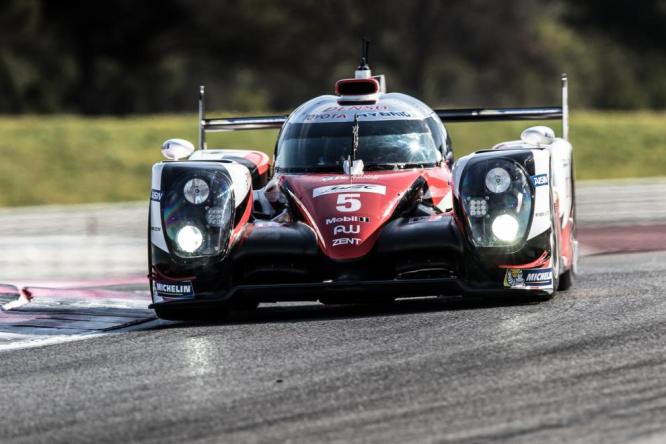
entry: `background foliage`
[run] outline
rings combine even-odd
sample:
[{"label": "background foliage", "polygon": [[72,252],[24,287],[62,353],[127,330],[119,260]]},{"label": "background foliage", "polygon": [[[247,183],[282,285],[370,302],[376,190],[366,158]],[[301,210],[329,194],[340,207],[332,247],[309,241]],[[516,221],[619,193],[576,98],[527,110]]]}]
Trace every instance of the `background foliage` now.
[{"label": "background foliage", "polygon": [[361,35],[372,40],[370,59],[377,72],[387,74],[389,88],[416,95],[434,106],[459,106],[538,105],[558,102],[558,75],[565,70],[571,77],[573,107],[621,109],[666,108],[666,0],[586,0],[441,0],[386,1],[326,0],[273,1],[269,0],[170,0],[150,1],[118,0],[107,2],[76,0],[3,0],[0,4],[0,113],[49,113],[118,114],[193,111],[196,88],[201,82],[209,86],[213,108],[233,110],[289,110],[311,96],[331,91],[335,79],[350,75],[358,61]]},{"label": "background foliage", "polygon": [[[389,89],[413,94],[435,107],[480,106],[526,106],[559,104],[559,73],[570,73],[573,137],[578,179],[664,175],[666,165],[666,0],[440,0],[301,0],[297,1],[235,0],[86,1],[82,0],[0,0],[0,115],[0,206],[147,199],[151,164],[160,160],[159,145],[170,136],[196,140],[196,94],[198,85],[207,84],[209,108],[236,113],[288,112],[310,97],[332,91],[335,80],[351,75],[358,62],[361,36],[371,39],[370,61],[375,73],[386,73]],[[457,156],[517,137],[527,122],[449,125]],[[273,150],[275,132],[238,132],[217,137],[219,146]]]}]

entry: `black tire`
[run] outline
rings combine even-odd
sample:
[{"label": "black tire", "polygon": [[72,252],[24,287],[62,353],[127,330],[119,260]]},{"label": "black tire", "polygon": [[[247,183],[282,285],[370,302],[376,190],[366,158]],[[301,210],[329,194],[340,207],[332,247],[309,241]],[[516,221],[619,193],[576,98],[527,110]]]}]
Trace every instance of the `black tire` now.
[{"label": "black tire", "polygon": [[[570,173],[571,183],[572,205],[571,212],[572,210],[572,221],[573,225],[572,230],[572,236],[571,243],[575,242],[577,238],[577,222],[575,182],[575,175],[574,160],[572,155],[571,160]],[[574,262],[567,271],[560,276],[558,291],[565,291],[571,288],[575,280],[577,265],[577,251],[574,249]]]},{"label": "black tire", "polygon": [[535,295],[534,299],[538,301],[547,301],[553,298],[559,287],[561,278],[559,274],[560,263],[559,248],[560,243],[558,226],[559,222],[558,216],[555,212],[553,191],[551,186],[551,244],[552,242],[551,251],[551,255],[553,263],[552,266],[553,292],[550,294],[545,294]]},{"label": "black tire", "polygon": [[212,307],[158,306],[154,308],[157,317],[164,320],[177,321],[217,321],[227,319],[229,312],[229,308],[220,306]]},{"label": "black tire", "polygon": [[558,291],[564,291],[569,290],[572,286],[574,282],[574,275],[573,270],[569,269],[559,277],[559,280]]}]

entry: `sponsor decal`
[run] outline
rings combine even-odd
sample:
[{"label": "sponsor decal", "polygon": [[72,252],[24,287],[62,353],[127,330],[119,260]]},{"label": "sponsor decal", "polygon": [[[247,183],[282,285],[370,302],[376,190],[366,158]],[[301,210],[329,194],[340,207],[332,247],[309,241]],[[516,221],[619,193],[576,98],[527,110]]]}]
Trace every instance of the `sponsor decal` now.
[{"label": "sponsor decal", "polygon": [[526,285],[531,286],[535,285],[544,286],[548,286],[552,285],[553,277],[552,273],[552,269],[547,269],[525,270],[525,281]]},{"label": "sponsor decal", "polygon": [[326,225],[337,224],[348,222],[359,222],[370,223],[370,217],[358,216],[342,216],[339,217],[326,218],[325,223]]},{"label": "sponsor decal", "polygon": [[318,187],[313,189],[313,197],[315,198],[323,195],[354,192],[355,193],[372,193],[386,195],[386,186],[374,184],[339,184],[337,185],[333,185]]},{"label": "sponsor decal", "polygon": [[507,269],[504,281],[504,286],[512,288],[515,287],[522,287],[525,283],[523,275],[523,269]]},{"label": "sponsor decal", "polygon": [[[303,118],[304,121],[319,121],[342,120],[346,120],[351,119],[354,115],[341,112],[325,112],[323,113],[316,113],[306,114]],[[395,117],[400,117],[411,118],[412,114],[402,111],[368,111],[355,114],[360,118],[372,118]]]},{"label": "sponsor decal", "polygon": [[344,111],[388,111],[389,107],[385,105],[369,105],[351,105],[331,106],[326,108],[321,112]]},{"label": "sponsor decal", "polygon": [[360,225],[339,225],[334,227],[333,232],[333,236],[337,235],[341,233],[346,234],[359,234],[360,232]]},{"label": "sponsor decal", "polygon": [[[326,176],[321,179],[322,182],[336,181],[341,180],[349,179],[349,175],[341,175],[337,176]],[[364,173],[363,178],[367,180],[375,180],[380,178],[380,175],[365,174]]]},{"label": "sponsor decal", "polygon": [[531,176],[531,178],[535,187],[546,185],[549,183],[548,180],[548,175],[546,174],[538,174],[540,175]]},{"label": "sponsor decal", "polygon": [[323,114],[306,114],[304,118],[305,121],[318,120],[326,120],[343,119],[347,119],[347,115],[346,114],[336,113],[325,113]]},{"label": "sponsor decal", "polygon": [[332,245],[333,247],[337,246],[350,245],[358,245],[362,242],[360,238],[336,238],[338,239],[333,239]]},{"label": "sponsor decal", "polygon": [[151,190],[151,201],[161,202],[162,193],[160,190]]},{"label": "sponsor decal", "polygon": [[165,282],[153,281],[153,289],[156,294],[164,298],[194,298],[194,293],[191,281],[183,281]]},{"label": "sponsor decal", "polygon": [[519,269],[507,269],[504,280],[504,287],[511,288],[538,287],[548,287],[553,285],[552,268],[544,268],[542,269],[533,269],[529,270]]},{"label": "sponsor decal", "polygon": [[156,232],[160,232],[161,231],[161,227],[155,226],[151,226],[151,230]]}]

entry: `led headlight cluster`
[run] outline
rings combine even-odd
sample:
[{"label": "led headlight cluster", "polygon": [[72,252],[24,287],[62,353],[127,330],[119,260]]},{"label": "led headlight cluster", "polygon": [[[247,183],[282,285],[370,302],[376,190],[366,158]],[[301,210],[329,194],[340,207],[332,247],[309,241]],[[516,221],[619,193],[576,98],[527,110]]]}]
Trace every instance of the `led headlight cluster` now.
[{"label": "led headlight cluster", "polygon": [[471,240],[477,247],[507,247],[515,244],[523,238],[529,225],[532,209],[533,192],[528,175],[522,166],[510,159],[493,157],[482,159],[467,165],[461,179],[460,192],[462,205]]},{"label": "led headlight cluster", "polygon": [[172,252],[179,257],[189,259],[219,255],[225,253],[233,225],[235,203],[231,181],[223,167],[214,164],[204,165],[200,168],[176,164],[168,164],[163,171],[162,183],[165,194],[162,203],[162,216],[166,234]]},{"label": "led headlight cluster", "polygon": [[485,198],[468,198],[469,211],[470,217],[483,217],[487,215],[488,210],[488,206],[487,202]]}]

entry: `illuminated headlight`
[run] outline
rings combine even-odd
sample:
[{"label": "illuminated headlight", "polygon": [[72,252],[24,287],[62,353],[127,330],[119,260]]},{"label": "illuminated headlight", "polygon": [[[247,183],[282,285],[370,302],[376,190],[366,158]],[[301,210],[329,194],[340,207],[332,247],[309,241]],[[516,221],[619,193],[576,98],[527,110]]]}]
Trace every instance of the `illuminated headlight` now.
[{"label": "illuminated headlight", "polygon": [[203,243],[203,235],[200,229],[195,226],[191,225],[186,225],[177,232],[176,238],[176,242],[179,248],[183,251],[187,253],[194,253],[200,248]]},{"label": "illuminated headlight", "polygon": [[469,198],[469,213],[471,217],[483,217],[487,215],[488,211],[488,206],[487,201],[483,198]]},{"label": "illuminated headlight", "polygon": [[500,167],[496,167],[491,169],[486,175],[485,180],[485,184],[488,190],[494,193],[501,193],[506,191],[509,187],[511,183],[511,179],[509,173],[505,169]]},{"label": "illuminated headlight", "polygon": [[528,232],[533,207],[533,186],[523,165],[508,157],[498,158],[481,158],[466,165],[461,177],[460,188],[460,202],[469,240],[477,247],[517,248]]},{"label": "illuminated headlight", "polygon": [[166,238],[170,253],[182,259],[195,261],[226,254],[233,228],[235,210],[235,199],[231,180],[223,164],[198,162],[194,165],[186,162],[174,162],[164,165],[161,185],[164,193],[161,200],[161,209]]},{"label": "illuminated headlight", "polygon": [[187,201],[193,204],[197,205],[205,202],[209,195],[209,187],[207,183],[203,180],[198,178],[194,178],[187,181],[183,189],[183,193]]},{"label": "illuminated headlight", "polygon": [[508,214],[502,214],[495,218],[492,223],[492,233],[500,240],[506,242],[510,242],[516,239],[519,229],[519,224],[516,218]]}]

